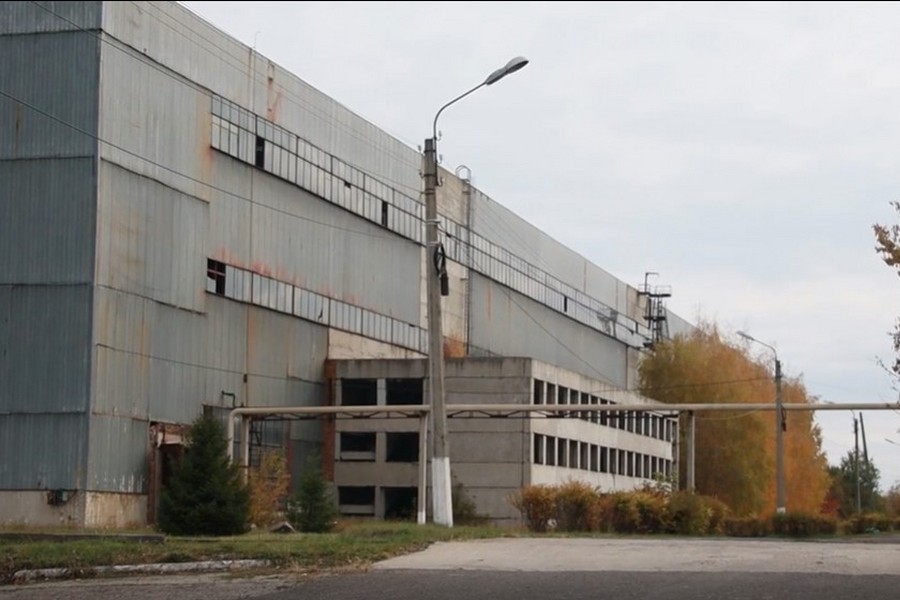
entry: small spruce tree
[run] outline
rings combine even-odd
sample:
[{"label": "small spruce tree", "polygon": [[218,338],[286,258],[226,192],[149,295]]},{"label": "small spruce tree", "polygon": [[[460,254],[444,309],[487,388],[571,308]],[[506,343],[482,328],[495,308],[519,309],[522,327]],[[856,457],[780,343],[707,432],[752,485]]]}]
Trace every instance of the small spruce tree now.
[{"label": "small spruce tree", "polygon": [[337,513],[336,507],[332,496],[318,460],[313,456],[307,463],[301,473],[298,491],[294,494],[289,502],[288,519],[293,526],[303,532],[326,532],[332,529]]},{"label": "small spruce tree", "polygon": [[212,416],[199,416],[189,429],[183,458],[174,464],[171,478],[160,499],[158,522],[159,529],[172,535],[234,535],[246,531],[249,513],[249,489],[242,483],[239,468],[229,460],[227,452],[227,440],[223,425]]}]

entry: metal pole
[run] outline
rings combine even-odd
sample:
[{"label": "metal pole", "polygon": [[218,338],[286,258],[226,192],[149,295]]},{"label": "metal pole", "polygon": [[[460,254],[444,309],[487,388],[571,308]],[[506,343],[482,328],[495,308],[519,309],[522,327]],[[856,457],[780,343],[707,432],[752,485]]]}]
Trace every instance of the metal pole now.
[{"label": "metal pole", "polygon": [[855,465],[856,487],[856,510],[857,514],[861,514],[861,487],[860,472],[859,449],[858,426],[858,421],[854,415],[854,426],[855,448],[855,459],[854,461]]},{"label": "metal pole", "polygon": [[419,416],[419,459],[418,478],[417,501],[417,524],[422,525],[426,524],[427,480],[427,451],[428,415],[424,413]]},{"label": "metal pole", "polygon": [[423,169],[425,185],[426,247],[426,281],[429,341],[429,383],[432,429],[432,485],[433,519],[435,524],[453,527],[449,449],[446,431],[446,414],[444,380],[444,364],[440,281],[436,261],[439,244],[438,239],[438,215],[436,198],[437,174],[436,136],[425,140],[424,162]]},{"label": "metal pole", "polygon": [[783,409],[782,377],[781,363],[776,354],[775,364],[776,406],[775,414],[776,424],[776,513],[781,514],[786,513],[785,488],[784,445],[783,433],[786,427],[785,418],[785,413]]},{"label": "metal pole", "polygon": [[241,416],[241,466],[243,482],[247,483],[249,479],[250,445],[250,418],[247,416]]},{"label": "metal pole", "polygon": [[695,448],[696,420],[695,413],[692,411],[688,413],[689,421],[688,459],[687,460],[687,491],[693,493],[695,490]]}]

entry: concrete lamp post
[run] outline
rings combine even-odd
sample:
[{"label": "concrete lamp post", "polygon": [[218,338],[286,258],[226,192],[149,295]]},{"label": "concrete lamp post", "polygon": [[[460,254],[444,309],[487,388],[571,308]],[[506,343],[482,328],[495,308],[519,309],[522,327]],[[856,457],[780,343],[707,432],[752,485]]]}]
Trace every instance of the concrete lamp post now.
[{"label": "concrete lamp post", "polygon": [[749,341],[757,343],[771,350],[774,356],[775,364],[775,374],[774,378],[776,391],[775,397],[776,457],[776,513],[781,514],[786,513],[785,492],[784,449],[783,435],[785,428],[785,416],[783,408],[782,383],[782,372],[776,349],[772,346],[761,341],[742,331],[736,333]]},{"label": "concrete lamp post", "polygon": [[436,189],[438,185],[438,168],[436,148],[438,118],[445,109],[484,86],[490,86],[506,76],[523,68],[529,61],[523,57],[516,57],[500,68],[492,72],[483,82],[443,105],[434,116],[432,137],[425,139],[423,172],[425,189],[426,235],[426,253],[431,259],[434,270],[426,273],[427,313],[429,337],[429,381],[432,427],[432,489],[433,519],[435,524],[453,527],[449,447],[446,430],[446,411],[444,381],[444,364],[441,301],[441,296],[448,294],[448,279],[443,248],[438,238],[439,221],[436,200]]}]

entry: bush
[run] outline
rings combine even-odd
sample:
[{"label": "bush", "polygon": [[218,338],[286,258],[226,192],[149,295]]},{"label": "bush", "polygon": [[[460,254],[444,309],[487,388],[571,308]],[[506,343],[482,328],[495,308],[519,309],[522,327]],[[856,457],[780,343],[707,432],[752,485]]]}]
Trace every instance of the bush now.
[{"label": "bush", "polygon": [[158,526],[163,532],[175,535],[234,535],[246,531],[249,512],[250,493],[247,487],[242,483],[239,468],[230,461],[227,451],[227,439],[222,423],[210,416],[199,416],[189,429],[183,458],[174,464],[171,478],[161,495],[158,517]]},{"label": "bush", "polygon": [[571,480],[556,489],[556,500],[557,528],[562,531],[578,531],[587,532],[596,530],[598,526],[598,508],[597,504],[598,496],[597,491],[589,485],[579,481]]},{"label": "bush", "polygon": [[690,492],[680,491],[672,494],[669,500],[668,512],[669,514],[670,532],[685,535],[702,535],[708,532],[712,512],[708,507],[702,497]]},{"label": "bush", "polygon": [[263,454],[259,468],[251,470],[250,481],[250,522],[258,526],[265,527],[273,524],[278,520],[289,492],[290,480],[286,459],[280,451],[271,451]]},{"label": "bush", "polygon": [[757,517],[734,518],[727,517],[722,522],[724,532],[726,535],[736,537],[764,537],[769,534],[770,526],[770,520]]},{"label": "bush", "polygon": [[667,505],[669,500],[666,496],[655,493],[639,492],[633,492],[632,498],[638,513],[638,519],[635,531],[637,533],[651,534],[664,533],[670,528],[669,514]]},{"label": "bush", "polygon": [[337,511],[334,500],[329,488],[329,484],[325,478],[320,465],[320,461],[315,457],[311,457],[300,475],[299,490],[288,500],[287,513],[287,520],[297,529],[304,532],[313,532],[318,533],[330,531],[334,527]]},{"label": "bush", "polygon": [[457,482],[453,486],[451,490],[451,495],[453,518],[454,524],[459,525],[483,525],[489,521],[489,517],[478,513],[474,502],[466,493],[461,483]]},{"label": "bush", "polygon": [[541,533],[547,531],[550,523],[556,517],[556,491],[554,487],[546,485],[530,485],[515,493],[509,499],[511,503],[520,513],[530,531]]},{"label": "bush", "polygon": [[798,512],[791,512],[782,514],[775,514],[772,518],[772,530],[775,534],[802,537],[824,534],[835,534],[838,529],[837,521],[829,517]]},{"label": "bush", "polygon": [[713,534],[720,534],[724,533],[724,526],[725,520],[730,516],[730,510],[725,503],[715,498],[704,496],[703,499],[707,507],[710,516],[708,528],[708,533]]},{"label": "bush", "polygon": [[864,513],[851,518],[844,524],[847,532],[857,534],[885,532],[893,531],[894,521],[884,514],[876,513]]}]

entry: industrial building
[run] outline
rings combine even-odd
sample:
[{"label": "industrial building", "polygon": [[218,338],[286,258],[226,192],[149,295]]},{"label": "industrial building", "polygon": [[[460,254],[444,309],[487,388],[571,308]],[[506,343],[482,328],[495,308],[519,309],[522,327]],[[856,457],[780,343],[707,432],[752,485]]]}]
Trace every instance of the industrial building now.
[{"label": "industrial building", "polygon": [[[153,521],[168,455],[178,452],[185,426],[204,410],[226,417],[233,407],[319,406],[335,400],[326,365],[333,363],[352,380],[359,361],[376,359],[375,388],[404,371],[421,380],[428,347],[421,154],[175,2],[0,2],[0,229],[0,520],[6,523],[116,526]],[[661,336],[691,327],[662,306],[662,294],[622,282],[447,170],[437,196],[451,293],[443,301],[444,349],[448,357],[447,394],[478,394],[505,369],[516,369],[518,390],[508,402],[530,402],[566,390],[589,401],[635,387],[637,363],[646,346]],[[452,420],[451,452],[462,461],[454,473],[492,515],[511,517],[498,498],[515,485],[574,476],[608,487],[630,487],[672,467],[671,437],[664,418],[614,434],[604,423],[537,419],[514,420],[509,445],[523,476],[500,482],[505,470],[472,458],[466,436],[479,421]],[[380,466],[351,461],[340,435],[361,426],[346,421],[331,429],[313,421],[260,422],[252,434],[257,445],[285,448],[294,467],[315,453],[332,459],[337,487],[377,488],[379,499],[341,502],[383,516],[388,481],[377,481]],[[460,383],[474,371],[482,380],[471,390]]]}]

